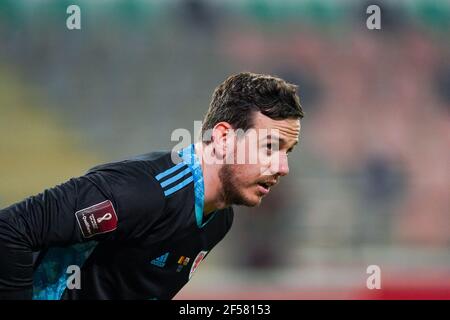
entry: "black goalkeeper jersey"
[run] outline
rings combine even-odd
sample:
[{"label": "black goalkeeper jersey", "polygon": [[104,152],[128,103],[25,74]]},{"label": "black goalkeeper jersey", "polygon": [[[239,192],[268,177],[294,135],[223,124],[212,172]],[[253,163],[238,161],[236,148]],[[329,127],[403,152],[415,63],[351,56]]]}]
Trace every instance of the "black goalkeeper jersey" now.
[{"label": "black goalkeeper jersey", "polygon": [[84,175],[57,186],[0,211],[0,293],[24,293],[26,297],[37,299],[172,299],[189,280],[201,262],[230,229],[233,219],[232,207],[211,213],[205,222],[203,214],[204,190],[202,171],[194,150],[194,144],[178,153],[164,152],[152,153],[123,161],[97,166]]}]

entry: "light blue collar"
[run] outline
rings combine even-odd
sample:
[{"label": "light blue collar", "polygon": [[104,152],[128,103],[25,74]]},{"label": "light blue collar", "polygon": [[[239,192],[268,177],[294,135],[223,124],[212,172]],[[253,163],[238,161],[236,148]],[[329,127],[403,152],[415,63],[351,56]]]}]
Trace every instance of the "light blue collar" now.
[{"label": "light blue collar", "polygon": [[195,206],[195,213],[197,225],[200,228],[204,227],[208,222],[212,219],[216,212],[212,213],[207,221],[203,222],[204,198],[204,181],[202,169],[199,161],[195,153],[195,147],[193,143],[191,145],[179,151],[179,155],[185,164],[186,163],[192,173],[193,177],[194,184]]}]

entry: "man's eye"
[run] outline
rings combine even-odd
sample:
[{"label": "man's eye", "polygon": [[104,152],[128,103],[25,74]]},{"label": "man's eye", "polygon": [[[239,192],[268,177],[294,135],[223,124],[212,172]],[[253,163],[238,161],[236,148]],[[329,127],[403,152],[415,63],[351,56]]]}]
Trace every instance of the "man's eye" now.
[{"label": "man's eye", "polygon": [[265,149],[266,154],[269,156],[272,154],[272,145],[273,144],[270,143],[266,144]]}]

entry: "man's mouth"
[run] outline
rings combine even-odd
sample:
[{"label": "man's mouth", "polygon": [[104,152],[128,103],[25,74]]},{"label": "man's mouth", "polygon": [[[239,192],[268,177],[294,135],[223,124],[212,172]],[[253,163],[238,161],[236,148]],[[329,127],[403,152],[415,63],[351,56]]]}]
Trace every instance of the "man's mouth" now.
[{"label": "man's mouth", "polygon": [[258,190],[264,195],[268,194],[270,190],[271,187],[277,183],[275,182],[259,182],[258,185]]}]

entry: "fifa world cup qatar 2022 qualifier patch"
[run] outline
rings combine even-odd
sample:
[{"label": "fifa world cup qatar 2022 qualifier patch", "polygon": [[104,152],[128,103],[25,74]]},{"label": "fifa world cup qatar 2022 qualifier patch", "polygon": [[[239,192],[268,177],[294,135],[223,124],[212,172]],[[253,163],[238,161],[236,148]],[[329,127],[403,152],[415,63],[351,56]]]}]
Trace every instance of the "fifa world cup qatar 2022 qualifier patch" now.
[{"label": "fifa world cup qatar 2022 qualifier patch", "polygon": [[89,238],[95,235],[110,232],[117,228],[117,223],[118,219],[115,210],[111,201],[107,200],[102,202],[86,208],[80,210],[75,213],[76,219],[83,235],[85,238]]}]

